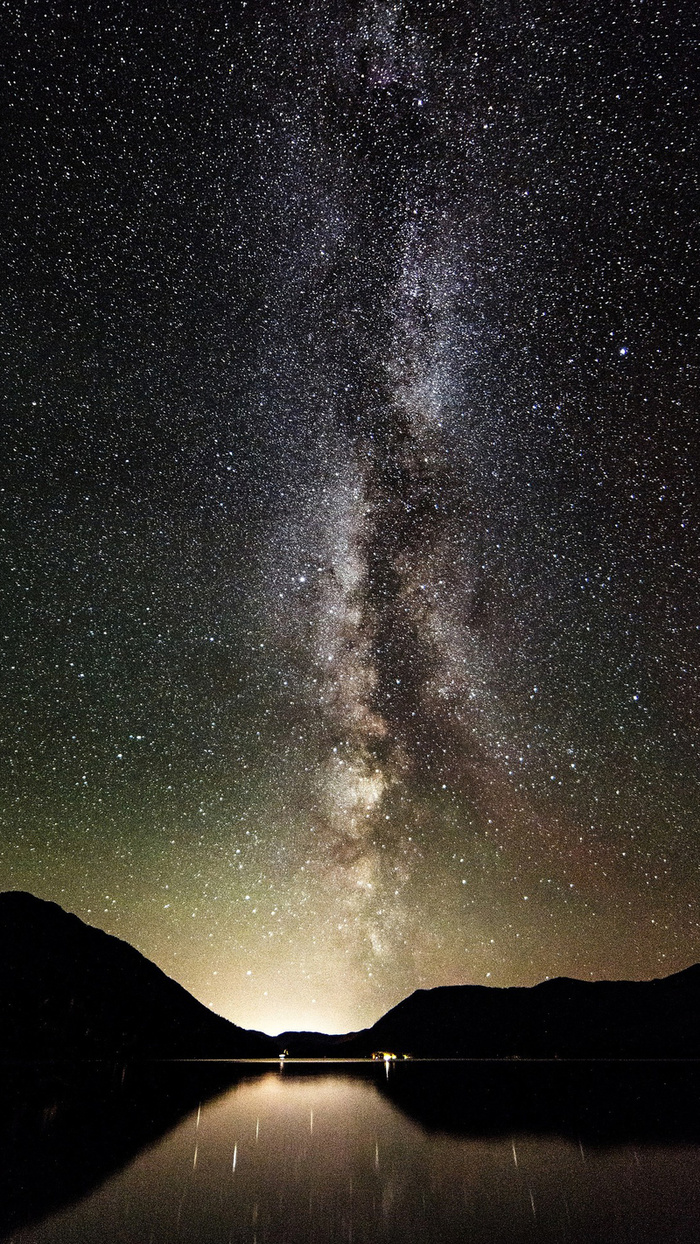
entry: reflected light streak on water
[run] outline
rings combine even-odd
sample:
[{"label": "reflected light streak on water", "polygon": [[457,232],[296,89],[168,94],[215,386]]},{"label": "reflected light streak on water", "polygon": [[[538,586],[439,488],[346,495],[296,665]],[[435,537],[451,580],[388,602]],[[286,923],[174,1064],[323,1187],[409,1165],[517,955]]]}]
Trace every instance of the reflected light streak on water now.
[{"label": "reflected light streak on water", "polygon": [[296,1078],[288,1066],[283,1074],[268,1072],[205,1104],[81,1202],[11,1236],[15,1244],[171,1244],[227,1244],[242,1240],[250,1244],[419,1244],[518,1244],[533,1240],[617,1244],[685,1244],[696,1239],[700,1208],[698,1148],[690,1144],[589,1146],[585,1152],[574,1140],[528,1136],[468,1139],[425,1130],[393,1106],[370,1081],[330,1075]]}]

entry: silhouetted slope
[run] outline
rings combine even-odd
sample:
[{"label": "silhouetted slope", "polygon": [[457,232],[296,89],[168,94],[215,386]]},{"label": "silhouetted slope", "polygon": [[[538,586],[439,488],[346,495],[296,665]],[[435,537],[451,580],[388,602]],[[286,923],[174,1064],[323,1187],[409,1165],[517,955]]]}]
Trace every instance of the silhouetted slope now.
[{"label": "silhouetted slope", "polygon": [[371,1028],[333,1043],[333,1052],[350,1056],[381,1050],[404,1052],[423,1057],[532,1058],[700,1058],[700,964],[667,978],[645,982],[588,982],[559,977],[530,988],[501,988],[477,986],[458,986],[419,990],[393,1008]]},{"label": "silhouetted slope", "polygon": [[257,1057],[276,1052],[276,1044],[264,1034],[247,1031],[216,1015],[127,943],[88,925],[55,904],[18,891],[0,893],[0,1057],[40,1058],[51,1057]]},{"label": "silhouetted slope", "polygon": [[127,943],[89,926],[56,905],[17,891],[0,894],[0,1058],[127,1057],[254,1058],[274,1055],[281,1049],[306,1057],[361,1057],[382,1049],[422,1057],[503,1058],[700,1058],[700,964],[664,979],[647,982],[590,982],[559,978],[530,988],[448,987],[416,991],[365,1031],[338,1036],[289,1032],[275,1038],[243,1029],[214,1014]]},{"label": "silhouetted slope", "polygon": [[328,1034],[306,1031],[285,1031],[274,1038],[276,1051],[281,1052],[285,1050],[292,1057],[348,1057],[356,1055],[346,1055],[345,1047],[349,1042],[365,1033],[354,1032],[347,1034]]}]

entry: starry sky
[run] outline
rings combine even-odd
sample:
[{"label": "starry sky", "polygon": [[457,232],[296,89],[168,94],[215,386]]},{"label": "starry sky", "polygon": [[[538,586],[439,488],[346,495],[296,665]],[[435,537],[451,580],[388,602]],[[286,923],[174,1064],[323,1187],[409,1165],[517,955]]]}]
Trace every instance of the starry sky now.
[{"label": "starry sky", "polygon": [[451,983],[528,984],[559,973],[589,978],[662,976],[700,959],[697,540],[697,84],[691,3],[513,0],[252,0],[236,2],[3,0],[3,391],[0,542],[2,611],[0,887],[29,889],[132,943],[216,1010],[250,1027],[348,1029],[366,1025],[415,988]]}]

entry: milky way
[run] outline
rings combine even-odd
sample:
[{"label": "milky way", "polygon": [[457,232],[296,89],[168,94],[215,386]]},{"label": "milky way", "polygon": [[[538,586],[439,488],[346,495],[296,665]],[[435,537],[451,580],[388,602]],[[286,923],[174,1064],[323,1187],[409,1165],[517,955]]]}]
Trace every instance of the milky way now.
[{"label": "milky way", "polygon": [[550,975],[651,977],[698,960],[696,300],[696,92],[687,6],[583,4],[570,14],[542,4],[372,3],[211,5],[205,14],[151,0],[77,13],[61,2],[33,11],[6,4],[5,147],[7,417],[3,428],[3,886],[27,888],[130,940],[214,1008],[250,1026],[360,1027],[416,987],[455,982],[526,984]]}]

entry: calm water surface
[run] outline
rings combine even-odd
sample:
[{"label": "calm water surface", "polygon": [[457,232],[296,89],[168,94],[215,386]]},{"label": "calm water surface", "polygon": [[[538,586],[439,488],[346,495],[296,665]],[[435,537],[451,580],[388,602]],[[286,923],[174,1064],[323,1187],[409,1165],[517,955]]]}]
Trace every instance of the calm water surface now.
[{"label": "calm water surface", "polygon": [[201,1105],[83,1199],[7,1236],[17,1244],[127,1244],[183,1241],[187,1244],[281,1244],[378,1241],[473,1242],[564,1241],[602,1244],[691,1241],[700,1239],[700,1147],[689,1141],[591,1144],[580,1138],[525,1134],[470,1137],[428,1130],[391,1102],[373,1075],[354,1077],[331,1073],[297,1076],[290,1064],[283,1071],[270,1067]]}]

